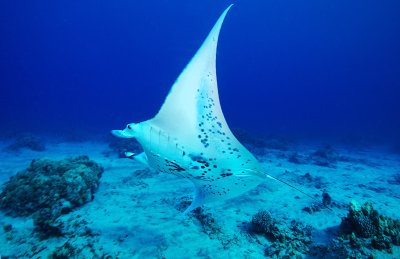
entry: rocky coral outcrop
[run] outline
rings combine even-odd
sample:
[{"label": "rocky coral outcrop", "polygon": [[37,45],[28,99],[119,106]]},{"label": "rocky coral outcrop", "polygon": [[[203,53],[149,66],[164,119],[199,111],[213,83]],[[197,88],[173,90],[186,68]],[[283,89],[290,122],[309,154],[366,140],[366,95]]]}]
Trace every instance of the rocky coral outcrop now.
[{"label": "rocky coral outcrop", "polygon": [[98,164],[91,160],[86,156],[80,156],[75,158],[69,158],[59,161],[55,161],[45,158],[32,161],[29,167],[23,171],[19,172],[8,181],[4,185],[3,189],[0,194],[0,208],[5,209],[11,216],[33,216],[34,222],[39,231],[45,234],[45,237],[55,235],[60,235],[60,224],[56,219],[62,214],[67,213],[71,210],[93,199],[96,190],[99,184],[99,180],[103,172],[103,168]]},{"label": "rocky coral outcrop", "polygon": [[272,245],[266,248],[265,252],[267,256],[275,258],[282,258],[286,257],[289,258],[299,256],[297,257],[302,257],[310,251],[309,247],[312,243],[312,239],[311,235],[312,227],[310,226],[294,220],[289,224],[286,223],[273,217],[269,211],[261,210],[252,217],[252,226],[249,231],[264,235],[272,241]]},{"label": "rocky coral outcrop", "polygon": [[327,245],[321,245],[313,247],[312,256],[327,258],[379,258],[377,254],[386,258],[392,258],[393,249],[393,245],[400,246],[400,221],[381,215],[373,207],[372,203],[368,202],[361,206],[355,201],[351,201],[347,217],[342,218],[342,222],[340,226],[340,234]]},{"label": "rocky coral outcrop", "polygon": [[[389,244],[400,245],[400,221],[392,219],[392,218],[380,215],[378,211],[374,209],[372,203],[368,202],[361,206],[355,201],[351,201],[348,215],[342,221],[341,227],[344,233],[350,234],[354,233],[357,238],[372,238],[371,243],[373,247],[380,250],[385,249],[391,245]],[[382,242],[387,244],[383,245]]]}]

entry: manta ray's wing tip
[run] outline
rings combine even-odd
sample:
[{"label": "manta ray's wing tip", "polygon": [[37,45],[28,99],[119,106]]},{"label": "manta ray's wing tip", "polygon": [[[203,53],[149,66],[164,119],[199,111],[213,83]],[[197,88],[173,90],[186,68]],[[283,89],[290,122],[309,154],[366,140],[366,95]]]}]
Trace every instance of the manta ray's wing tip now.
[{"label": "manta ray's wing tip", "polygon": [[226,14],[234,4],[233,3],[229,5],[225,10],[222,15],[223,16],[227,15]]}]

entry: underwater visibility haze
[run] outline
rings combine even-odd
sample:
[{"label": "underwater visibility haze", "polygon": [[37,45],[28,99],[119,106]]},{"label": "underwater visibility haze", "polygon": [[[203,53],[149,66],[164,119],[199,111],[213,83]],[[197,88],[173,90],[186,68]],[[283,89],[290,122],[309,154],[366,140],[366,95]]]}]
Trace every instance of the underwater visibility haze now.
[{"label": "underwater visibility haze", "polygon": [[0,153],[0,257],[9,258],[265,258],[397,258],[400,254],[400,119],[400,3],[393,1],[240,1],[233,3],[222,1],[142,1],[22,2],[0,2],[0,32],[4,39],[0,43],[1,124]]},{"label": "underwater visibility haze", "polygon": [[[175,79],[199,47],[218,16],[231,3],[224,1],[189,2],[185,1],[134,2],[120,1],[116,3],[87,1],[72,3],[67,1],[35,3],[27,1],[19,4],[10,2],[1,2],[1,60],[1,103],[2,129],[14,130],[27,127],[34,131],[69,132],[77,128],[92,132],[105,132],[113,125],[146,120],[157,112]],[[262,131],[329,135],[344,134],[397,137],[400,127],[398,118],[399,100],[399,3],[395,1],[382,2],[372,1],[329,1],[325,3],[317,1],[252,1],[236,3],[221,33],[217,63],[218,79],[225,116],[233,127],[244,127]]]}]

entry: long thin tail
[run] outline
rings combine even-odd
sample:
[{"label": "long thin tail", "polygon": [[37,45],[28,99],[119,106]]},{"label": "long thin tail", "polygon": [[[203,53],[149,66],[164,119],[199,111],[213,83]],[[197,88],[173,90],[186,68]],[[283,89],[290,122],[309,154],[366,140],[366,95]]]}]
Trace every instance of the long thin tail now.
[{"label": "long thin tail", "polygon": [[310,198],[319,203],[331,211],[333,211],[333,210],[324,204],[319,200],[312,196],[308,194],[294,186],[282,180],[269,175],[266,175],[268,179],[269,178],[278,181],[296,190],[306,196]]}]

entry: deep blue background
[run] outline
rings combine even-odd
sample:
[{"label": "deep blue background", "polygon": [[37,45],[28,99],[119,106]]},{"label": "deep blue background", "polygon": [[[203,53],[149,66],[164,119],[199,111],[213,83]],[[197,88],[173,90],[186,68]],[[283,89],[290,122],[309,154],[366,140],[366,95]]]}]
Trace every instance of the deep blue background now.
[{"label": "deep blue background", "polygon": [[[189,1],[185,0],[141,1],[0,1],[0,130],[9,130],[41,132],[56,131],[61,133],[74,131],[101,132],[122,128],[129,122],[137,122],[148,119],[155,115],[174,81],[201,44],[216,20],[231,1]],[[236,1],[225,21],[220,37],[217,60],[217,71],[222,107],[229,125],[263,132],[294,133],[301,135],[326,136],[352,134],[360,136],[384,137],[389,141],[400,137],[400,1],[296,0],[246,1]]]}]

